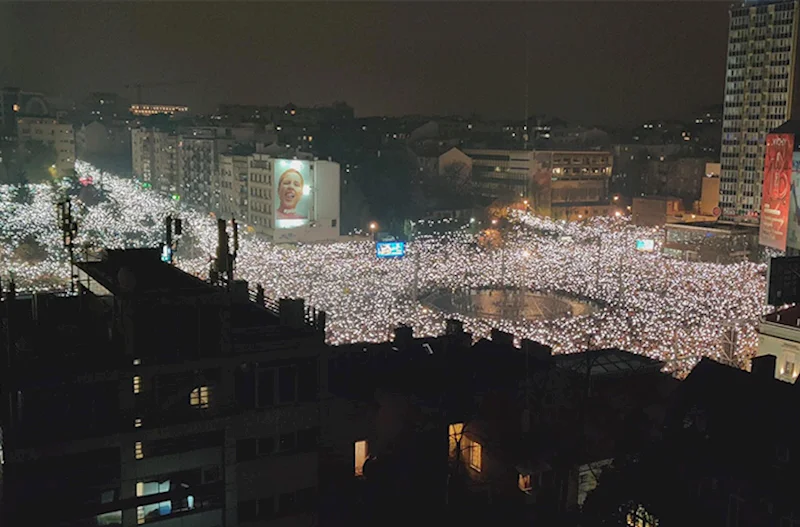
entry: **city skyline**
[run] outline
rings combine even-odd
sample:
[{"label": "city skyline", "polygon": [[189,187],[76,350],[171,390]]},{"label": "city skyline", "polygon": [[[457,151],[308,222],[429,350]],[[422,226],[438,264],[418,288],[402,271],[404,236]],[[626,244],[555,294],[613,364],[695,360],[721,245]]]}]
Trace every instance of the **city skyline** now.
[{"label": "city skyline", "polygon": [[[12,27],[0,27],[7,36],[0,82],[78,99],[93,91],[114,91],[135,100],[136,90],[125,86],[142,82],[144,102],[180,103],[204,114],[223,102],[259,104],[291,102],[303,106],[343,100],[355,107],[358,116],[420,114],[477,114],[483,117],[518,119],[525,114],[525,44],[527,32],[529,48],[529,114],[548,114],[588,124],[624,126],[652,119],[686,119],[705,107],[723,102],[729,4],[713,2],[659,3],[608,2],[582,5],[579,11],[570,3],[504,4],[426,4],[423,11],[418,4],[241,4],[234,10],[222,3],[178,4],[172,3],[95,5],[87,4],[7,4],[0,7],[0,19],[16,20]],[[150,83],[176,83],[148,89]],[[274,22],[299,20],[299,26]]]}]

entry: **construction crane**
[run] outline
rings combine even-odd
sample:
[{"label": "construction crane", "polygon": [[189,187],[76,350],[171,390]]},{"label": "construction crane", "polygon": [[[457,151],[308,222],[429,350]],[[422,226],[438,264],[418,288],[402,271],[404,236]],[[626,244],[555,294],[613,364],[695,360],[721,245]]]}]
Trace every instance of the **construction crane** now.
[{"label": "construction crane", "polygon": [[124,86],[126,89],[130,89],[135,88],[136,92],[136,104],[142,104],[142,88],[148,88],[183,85],[190,84],[194,84],[196,81],[181,81],[177,82],[165,82],[143,83],[137,83],[127,84]]}]

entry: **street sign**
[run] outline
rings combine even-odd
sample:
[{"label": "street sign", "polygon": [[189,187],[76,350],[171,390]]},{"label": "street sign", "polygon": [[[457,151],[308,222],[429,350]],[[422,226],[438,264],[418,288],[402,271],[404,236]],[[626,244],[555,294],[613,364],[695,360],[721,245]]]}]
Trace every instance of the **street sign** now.
[{"label": "street sign", "polygon": [[800,256],[782,257],[772,258],[770,261],[767,274],[767,305],[777,306],[800,302]]}]

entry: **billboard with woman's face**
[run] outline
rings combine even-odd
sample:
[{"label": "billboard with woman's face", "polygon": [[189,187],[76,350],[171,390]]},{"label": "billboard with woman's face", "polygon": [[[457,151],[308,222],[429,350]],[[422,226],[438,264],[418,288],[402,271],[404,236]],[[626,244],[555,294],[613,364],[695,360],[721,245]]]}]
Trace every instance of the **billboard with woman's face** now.
[{"label": "billboard with woman's face", "polygon": [[297,160],[275,160],[274,189],[275,224],[276,228],[291,228],[305,225],[312,219],[313,209],[313,196],[312,192],[313,184],[309,161]]}]

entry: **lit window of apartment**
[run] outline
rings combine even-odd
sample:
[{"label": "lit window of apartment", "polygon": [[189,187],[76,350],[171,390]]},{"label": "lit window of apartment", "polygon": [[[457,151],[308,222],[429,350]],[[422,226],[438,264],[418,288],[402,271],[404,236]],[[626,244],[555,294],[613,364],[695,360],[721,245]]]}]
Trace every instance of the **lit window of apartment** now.
[{"label": "lit window of apartment", "polygon": [[141,441],[136,441],[135,444],[135,458],[138,459],[143,459],[144,455],[143,450],[143,446]]},{"label": "lit window of apartment", "polygon": [[455,457],[458,446],[460,444],[463,433],[464,425],[463,423],[454,423],[449,425],[448,433],[449,437],[449,454],[451,458]]},{"label": "lit window of apartment", "polygon": [[482,471],[482,445],[474,440],[471,440],[469,450],[469,466],[478,472]]},{"label": "lit window of apartment", "polygon": [[141,418],[135,418],[134,423],[134,427],[137,428],[141,427],[142,426],[142,422]]},{"label": "lit window of apartment", "polygon": [[368,444],[366,440],[355,441],[354,450],[354,461],[354,472],[356,476],[363,476],[363,469],[368,453]]},{"label": "lit window of apartment", "polygon": [[531,474],[526,474],[518,473],[518,488],[522,491],[527,493],[532,490]]},{"label": "lit window of apartment", "polygon": [[657,518],[645,510],[643,506],[640,505],[634,509],[629,511],[626,518],[626,524],[630,527],[657,527],[659,523]]},{"label": "lit window of apartment", "polygon": [[141,387],[141,377],[137,375],[133,377],[133,393],[136,394],[140,393]]},{"label": "lit window of apartment", "polygon": [[200,386],[195,388],[194,388],[190,394],[190,402],[191,406],[202,408],[209,408],[209,386]]}]

